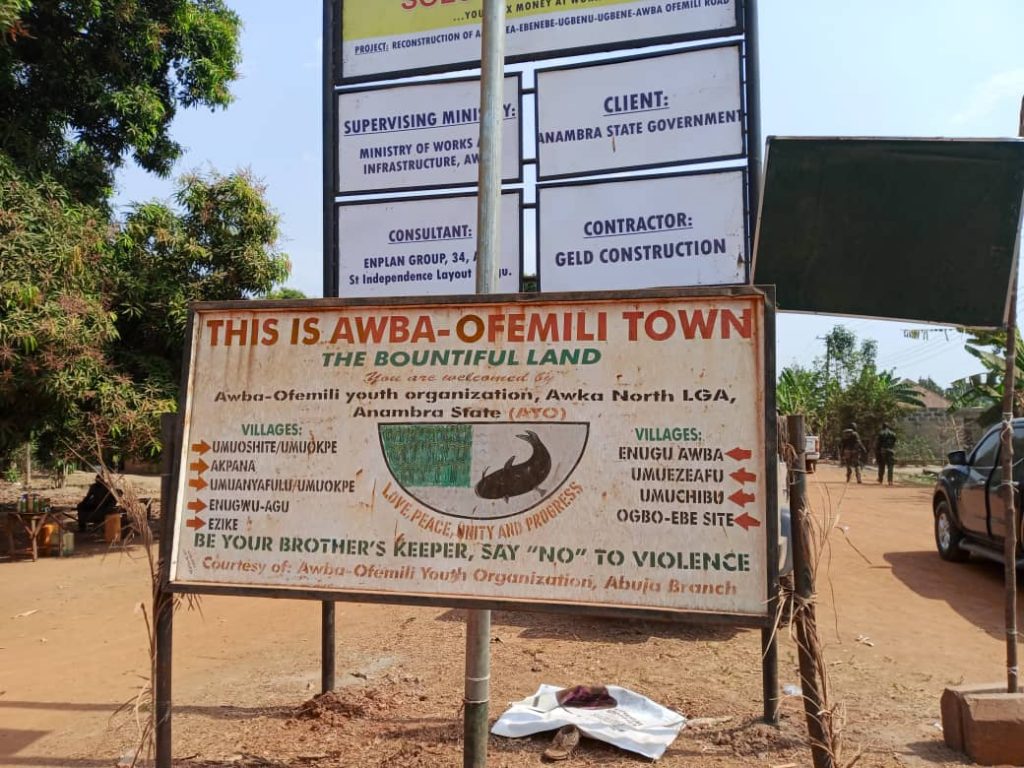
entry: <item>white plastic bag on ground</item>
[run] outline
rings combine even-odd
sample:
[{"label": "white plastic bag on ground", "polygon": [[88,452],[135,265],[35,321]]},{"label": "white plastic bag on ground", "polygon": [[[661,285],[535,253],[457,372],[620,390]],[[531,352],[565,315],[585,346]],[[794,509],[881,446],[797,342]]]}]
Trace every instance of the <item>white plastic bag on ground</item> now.
[{"label": "white plastic bag on ground", "polygon": [[516,738],[554,730],[566,725],[576,725],[583,735],[656,760],[661,757],[686,723],[685,717],[627,689],[615,686],[607,686],[607,692],[617,701],[617,707],[604,709],[589,709],[560,706],[554,696],[561,688],[542,683],[536,694],[513,704],[494,724],[492,733],[500,736]]}]

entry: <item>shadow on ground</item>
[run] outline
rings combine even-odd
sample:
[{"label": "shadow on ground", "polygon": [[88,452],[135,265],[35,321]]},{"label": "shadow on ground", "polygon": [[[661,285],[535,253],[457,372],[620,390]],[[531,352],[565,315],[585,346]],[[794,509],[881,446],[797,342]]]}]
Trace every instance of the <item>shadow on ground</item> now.
[{"label": "shadow on ground", "polygon": [[[997,563],[973,558],[965,563],[953,563],[942,560],[936,553],[928,551],[888,552],[884,559],[890,564],[893,576],[917,594],[929,599],[943,601],[964,618],[996,639],[1005,640],[1005,613],[1003,567]],[[1024,622],[1024,604],[1019,604],[1017,621]],[[1022,581],[1018,573],[1018,584]]]},{"label": "shadow on ground", "polygon": [[[584,617],[562,614],[537,613],[513,611],[493,611],[492,616],[492,628],[518,628],[520,637],[527,639],[569,639],[590,642],[599,641],[625,643],[643,643],[652,637],[685,640],[724,641],[732,639],[744,630],[733,626],[693,625],[663,621]],[[437,616],[439,621],[464,623],[465,619],[465,610],[454,609]]]}]

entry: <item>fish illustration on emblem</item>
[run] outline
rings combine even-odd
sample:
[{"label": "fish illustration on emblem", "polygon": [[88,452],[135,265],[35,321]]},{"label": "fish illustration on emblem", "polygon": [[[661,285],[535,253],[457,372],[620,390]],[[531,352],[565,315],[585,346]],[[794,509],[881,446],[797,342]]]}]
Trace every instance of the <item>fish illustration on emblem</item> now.
[{"label": "fish illustration on emblem", "polygon": [[550,453],[535,431],[527,430],[525,434],[515,435],[518,439],[526,441],[533,449],[532,455],[524,463],[514,464],[515,456],[511,456],[502,469],[489,474],[486,469],[475,487],[476,496],[486,499],[503,499],[507,503],[511,497],[523,495],[535,490],[543,497],[546,492],[539,486],[547,479],[552,467]]}]

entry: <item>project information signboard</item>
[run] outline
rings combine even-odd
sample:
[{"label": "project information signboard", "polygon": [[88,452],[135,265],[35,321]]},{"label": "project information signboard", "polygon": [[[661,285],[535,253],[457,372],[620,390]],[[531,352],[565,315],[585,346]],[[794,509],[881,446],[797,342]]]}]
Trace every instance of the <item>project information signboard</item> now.
[{"label": "project information signboard", "polygon": [[[340,285],[340,293],[347,297],[398,297],[402,296],[472,294],[476,291],[477,196],[427,197],[337,205]],[[502,248],[497,260],[499,289],[502,293],[519,291],[522,258],[521,195],[518,191],[502,194],[500,211]]]},{"label": "project information signboard", "polygon": [[537,71],[537,142],[539,178],[546,179],[594,172],[645,168],[690,162],[742,158],[745,148],[739,45],[731,45],[617,62]]},{"label": "project information signboard", "polygon": [[[480,80],[472,79],[343,92],[338,94],[338,177],[336,186],[338,194],[360,194],[419,188],[475,186],[479,176],[479,146]],[[502,149],[503,181],[521,181],[521,76],[506,77],[504,85],[504,121]]]},{"label": "project information signboard", "polygon": [[375,306],[329,301],[198,306],[194,313],[171,573],[176,586],[347,592],[360,599],[472,599],[490,602],[717,613],[762,617],[767,614],[764,297],[753,291],[717,296],[637,296],[567,301],[484,299]]},{"label": "project information signboard", "polygon": [[[651,43],[727,35],[739,30],[736,0],[585,0],[527,0],[507,3],[507,56],[511,61],[640,46]],[[341,16],[342,81],[465,67],[479,61],[482,0],[343,0]]]},{"label": "project information signboard", "polygon": [[538,272],[541,291],[599,290],[614,287],[628,289],[667,286],[688,286],[745,283],[748,259],[746,255],[745,171],[733,170],[618,181],[570,184],[540,188],[538,202]]}]

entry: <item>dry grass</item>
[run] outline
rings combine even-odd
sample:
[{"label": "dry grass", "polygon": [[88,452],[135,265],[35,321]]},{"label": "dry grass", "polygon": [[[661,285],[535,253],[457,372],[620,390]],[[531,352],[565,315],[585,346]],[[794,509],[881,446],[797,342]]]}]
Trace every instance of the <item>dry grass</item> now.
[{"label": "dry grass", "polygon": [[[822,642],[818,631],[816,609],[819,586],[828,573],[831,560],[831,538],[835,530],[843,531],[840,522],[840,505],[833,506],[831,498],[826,496],[820,513],[812,510],[809,498],[804,514],[792,518],[794,542],[799,536],[807,556],[811,593],[802,596],[798,588],[779,602],[776,631],[784,623],[800,654],[810,658],[810,676],[801,680],[807,722],[807,745],[816,759],[815,765],[822,764],[839,768],[852,768],[864,755],[859,749],[849,755],[844,734],[846,708],[843,702],[834,698]],[[783,455],[790,467],[790,478],[804,470],[793,468],[797,455],[792,446],[786,445]],[[807,694],[812,685],[817,696]],[[794,577],[799,566],[794,561]],[[830,590],[832,583],[826,579]],[[858,551],[862,558],[868,559]]]},{"label": "dry grass", "polygon": [[164,592],[161,588],[161,565],[157,540],[152,527],[149,500],[141,499],[132,484],[101,462],[98,474],[99,480],[117,500],[117,511],[122,512],[127,520],[127,527],[122,526],[121,539],[110,546],[134,557],[140,549],[146,559],[150,585],[150,604],[140,603],[138,609],[144,620],[150,664],[148,679],[144,679],[137,694],[117,708],[111,715],[111,719],[128,713],[135,729],[132,752],[125,756],[117,766],[132,768],[152,760],[155,754],[155,687],[157,661],[156,640],[157,617],[160,611],[175,610],[182,606],[192,609],[199,609],[198,599],[193,596],[182,597]]}]

